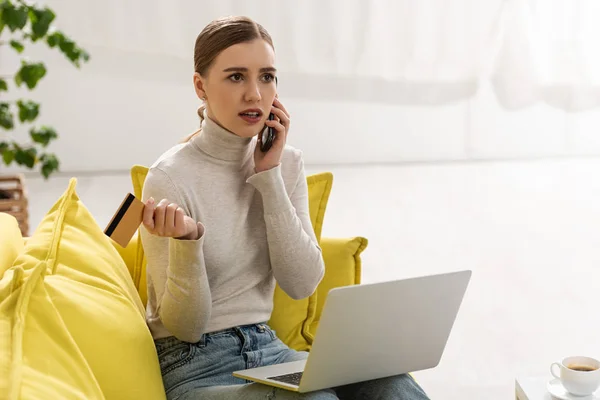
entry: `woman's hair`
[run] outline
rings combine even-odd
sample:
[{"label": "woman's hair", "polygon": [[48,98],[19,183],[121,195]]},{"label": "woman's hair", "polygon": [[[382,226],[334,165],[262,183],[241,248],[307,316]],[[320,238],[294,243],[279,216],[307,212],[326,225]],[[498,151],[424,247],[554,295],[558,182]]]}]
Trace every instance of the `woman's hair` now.
[{"label": "woman's hair", "polygon": [[[194,70],[202,76],[206,76],[216,57],[224,50],[233,45],[241,43],[249,42],[256,39],[264,39],[273,49],[274,47],[271,37],[264,27],[247,17],[239,16],[231,16],[214,20],[205,27],[196,38],[194,50]],[[204,117],[205,103],[197,109],[201,124]],[[183,141],[188,141],[194,136],[201,132],[198,130]]]}]

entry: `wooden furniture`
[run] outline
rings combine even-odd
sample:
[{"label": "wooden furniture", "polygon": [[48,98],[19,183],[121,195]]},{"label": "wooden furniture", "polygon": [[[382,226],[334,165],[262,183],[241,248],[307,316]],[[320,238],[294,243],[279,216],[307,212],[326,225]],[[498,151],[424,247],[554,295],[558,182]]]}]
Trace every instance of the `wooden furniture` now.
[{"label": "wooden furniture", "polygon": [[27,195],[25,188],[24,179],[23,175],[0,175],[0,212],[11,214],[17,219],[21,232],[24,237],[28,236],[29,224],[28,202]]}]

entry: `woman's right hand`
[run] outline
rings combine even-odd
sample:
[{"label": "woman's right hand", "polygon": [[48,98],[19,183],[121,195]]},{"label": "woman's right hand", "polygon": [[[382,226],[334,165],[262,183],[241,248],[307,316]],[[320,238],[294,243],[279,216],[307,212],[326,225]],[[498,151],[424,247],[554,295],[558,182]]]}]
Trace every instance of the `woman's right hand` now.
[{"label": "woman's right hand", "polygon": [[196,240],[200,237],[201,233],[197,223],[190,217],[186,215],[183,209],[176,204],[163,199],[156,205],[152,197],[146,201],[143,216],[143,223],[146,229],[152,234],[163,237],[171,237],[183,240]]}]

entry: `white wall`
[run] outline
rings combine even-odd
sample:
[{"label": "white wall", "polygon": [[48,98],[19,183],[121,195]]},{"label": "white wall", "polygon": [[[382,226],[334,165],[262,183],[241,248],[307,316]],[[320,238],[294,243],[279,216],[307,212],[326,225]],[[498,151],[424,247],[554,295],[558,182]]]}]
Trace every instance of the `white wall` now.
[{"label": "white wall", "polygon": [[[402,81],[388,82],[378,78],[317,75],[287,70],[280,73],[280,96],[292,114],[293,122],[290,143],[304,150],[307,164],[424,162],[582,155],[600,155],[600,109],[571,115],[542,104],[520,111],[506,111],[499,106],[489,85],[483,84],[472,98],[436,106],[406,105],[408,92],[426,93],[432,89],[425,84],[410,84]],[[90,28],[77,23],[84,9],[69,11],[68,2],[54,1],[59,17],[56,21],[87,39],[79,43],[91,53],[92,61],[80,70],[74,68],[57,53],[35,48],[27,54],[33,59],[44,56],[49,72],[32,96],[43,104],[39,122],[54,126],[62,136],[51,149],[57,152],[62,162],[62,171],[126,170],[134,163],[149,164],[162,152],[195,129],[198,123],[196,112],[198,103],[191,85],[193,36],[176,40],[179,45],[189,43],[189,55],[181,58],[179,48],[169,54],[150,48],[140,48],[127,43],[103,45]],[[0,53],[0,73],[15,71],[18,60],[5,48]],[[136,41],[136,26],[131,26],[127,32],[120,32],[121,36]],[[476,81],[463,87],[467,92],[476,90]],[[283,51],[286,65],[290,63],[290,49]],[[96,21],[95,29],[107,27]],[[126,16],[113,17],[113,22]],[[175,40],[165,36],[164,42]]]}]

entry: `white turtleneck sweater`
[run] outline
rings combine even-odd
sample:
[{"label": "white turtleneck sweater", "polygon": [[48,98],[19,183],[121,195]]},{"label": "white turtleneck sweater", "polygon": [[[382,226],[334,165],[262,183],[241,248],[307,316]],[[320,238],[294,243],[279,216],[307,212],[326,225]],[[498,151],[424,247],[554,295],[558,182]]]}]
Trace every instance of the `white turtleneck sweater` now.
[{"label": "white turtleneck sweater", "polygon": [[180,240],[151,235],[142,227],[141,238],[147,259],[148,300],[146,318],[154,339],[170,336],[189,342],[198,342],[203,334],[236,326],[268,321],[272,311],[275,279],[287,294],[296,299],[305,298],[314,292],[324,273],[324,264],[309,216],[308,193],[301,151],[285,146],[280,166],[255,174],[253,154],[257,139],[242,138],[224,129],[208,118],[204,118],[201,133],[186,143],[175,146],[161,156],[150,169],[144,185],[143,200],[153,197],[157,203],[164,198],[181,206],[189,216],[203,224],[205,233],[197,240]]}]

